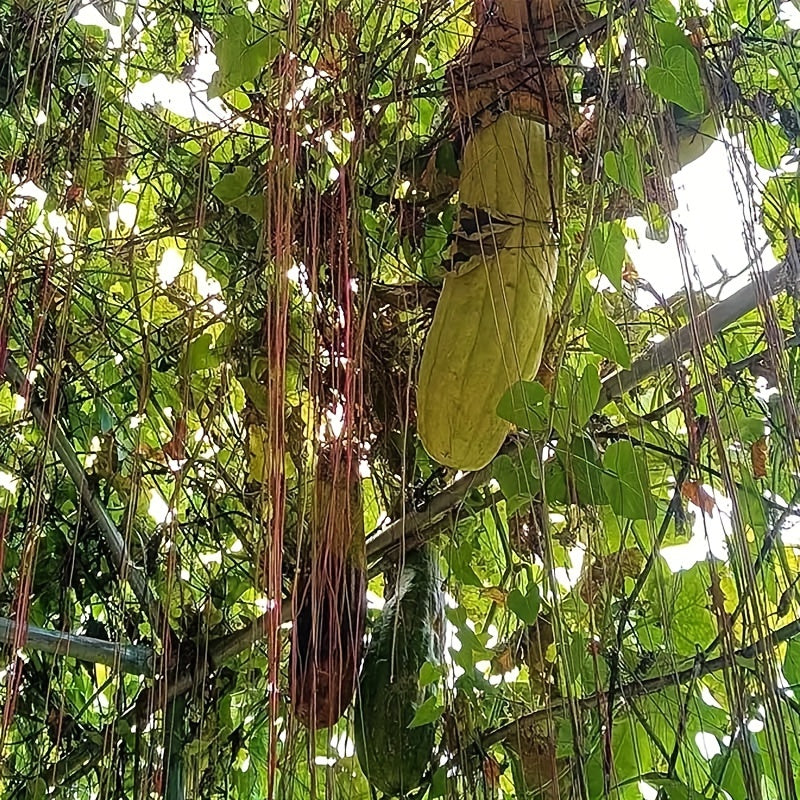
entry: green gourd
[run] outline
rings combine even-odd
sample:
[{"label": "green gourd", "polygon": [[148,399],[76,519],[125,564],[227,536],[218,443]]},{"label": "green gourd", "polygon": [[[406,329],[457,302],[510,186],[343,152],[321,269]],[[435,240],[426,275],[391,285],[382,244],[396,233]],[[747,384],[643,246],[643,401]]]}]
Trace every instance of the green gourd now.
[{"label": "green gourd", "polygon": [[425,662],[440,663],[442,656],[442,598],[440,586],[441,579],[434,554],[425,548],[407,554],[395,593],[386,603],[380,617],[374,626],[363,664],[355,708],[355,749],[361,768],[372,786],[388,795],[401,796],[419,786],[428,767],[434,750],[435,727],[432,723],[409,729],[416,710],[435,690],[433,686],[421,688],[419,684],[420,669]]},{"label": "green gourd", "polygon": [[719,139],[720,127],[718,119],[711,113],[696,115],[689,114],[676,105],[671,105],[671,112],[675,122],[677,137],[677,144],[674,154],[667,149],[667,168],[669,173],[673,175],[705,154],[712,145]]}]

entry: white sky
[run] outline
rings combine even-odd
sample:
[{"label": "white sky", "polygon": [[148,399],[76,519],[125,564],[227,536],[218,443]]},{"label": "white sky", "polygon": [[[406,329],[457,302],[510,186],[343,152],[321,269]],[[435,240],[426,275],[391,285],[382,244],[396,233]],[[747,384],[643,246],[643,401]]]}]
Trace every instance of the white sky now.
[{"label": "white sky", "polygon": [[[757,252],[767,243],[767,235],[757,221],[760,192],[742,178],[742,172],[757,176],[759,185],[763,185],[771,174],[754,164],[749,150],[724,135],[705,154],[676,174],[673,179],[679,208],[672,214],[674,226],[682,227],[690,261],[689,269],[694,275],[694,288],[714,286],[721,277],[720,266],[730,275],[743,274],[725,284],[721,297],[725,297],[748,283],[751,277],[746,269],[754,254],[744,241],[745,232],[755,240]],[[641,278],[647,281],[665,298],[683,289],[685,284],[675,231],[671,229],[669,241],[663,244],[645,237],[646,224],[641,217],[628,220],[628,225],[638,233],[639,242],[628,242],[628,252]],[[761,257],[762,267],[767,270],[777,262],[768,246]],[[655,304],[652,296],[644,295],[639,300],[646,308]],[[743,208],[736,193],[737,187],[742,200],[752,205],[750,209]],[[719,287],[711,292],[716,298]]]}]

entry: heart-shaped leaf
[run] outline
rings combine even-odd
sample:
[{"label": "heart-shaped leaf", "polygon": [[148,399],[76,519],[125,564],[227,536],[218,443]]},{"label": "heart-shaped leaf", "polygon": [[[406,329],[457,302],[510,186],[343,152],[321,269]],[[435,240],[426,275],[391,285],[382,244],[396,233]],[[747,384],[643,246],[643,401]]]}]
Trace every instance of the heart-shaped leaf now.
[{"label": "heart-shaped leaf", "polygon": [[593,230],[590,239],[590,252],[598,270],[605,275],[617,291],[621,291],[622,285],[622,269],[625,257],[625,251],[626,237],[619,223],[615,222],[600,224]]},{"label": "heart-shaped leaf", "polygon": [[610,444],[604,453],[603,464],[602,486],[612,508],[619,515],[631,520],[642,519],[654,520],[655,515],[655,502],[650,492],[649,477],[646,461],[638,456],[631,442],[621,441]]},{"label": "heart-shaped leaf", "polygon": [[536,620],[538,616],[540,607],[540,597],[538,589],[535,583],[530,582],[524,595],[519,589],[513,589],[508,595],[506,602],[507,607],[523,622],[528,625],[532,625]]},{"label": "heart-shaped leaf", "polygon": [[424,701],[417,709],[414,717],[408,726],[411,729],[433,723],[443,715],[444,707],[438,704],[435,696],[431,696]]},{"label": "heart-shaped leaf", "polygon": [[644,197],[643,169],[637,143],[631,138],[627,138],[623,144],[622,152],[608,151],[604,156],[604,169],[609,178],[624,188],[634,197],[643,201]]},{"label": "heart-shaped leaf", "polygon": [[215,50],[219,69],[212,79],[208,94],[210,98],[217,97],[255,78],[266,66],[272,62],[282,48],[279,37],[263,34],[254,28],[249,17],[241,15],[231,15],[226,18],[223,33],[217,42]]},{"label": "heart-shaped leaf", "polygon": [[705,98],[698,65],[695,56],[688,48],[676,45],[666,49],[661,65],[650,65],[645,72],[645,79],[650,89],[665,100],[675,103],[691,113],[700,114],[706,110]]},{"label": "heart-shaped leaf", "polygon": [[232,173],[224,174],[214,186],[212,192],[220,201],[227,205],[233,204],[237,200],[243,196],[253,176],[252,170],[243,166],[237,166]]},{"label": "heart-shaped leaf", "polygon": [[630,368],[631,360],[628,348],[617,326],[606,316],[598,303],[593,303],[587,322],[586,341],[592,352],[609,359],[626,369]]},{"label": "heart-shaped leaf", "polygon": [[505,392],[500,401],[497,408],[497,415],[520,428],[532,432],[542,430],[547,426],[549,412],[549,395],[546,389],[539,383],[535,381],[518,381]]}]

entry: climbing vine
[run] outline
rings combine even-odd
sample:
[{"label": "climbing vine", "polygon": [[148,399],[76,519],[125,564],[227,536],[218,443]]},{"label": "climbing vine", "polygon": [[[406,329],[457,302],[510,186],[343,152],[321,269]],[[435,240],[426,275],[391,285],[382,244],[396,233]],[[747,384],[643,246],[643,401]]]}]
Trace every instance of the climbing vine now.
[{"label": "climbing vine", "polygon": [[[791,798],[797,796],[800,657],[798,609],[797,314],[800,13],[793,2],[526,3],[519,0],[326,3],[267,0],[0,1],[0,726],[0,795],[4,798],[367,798],[385,790],[411,797],[654,798]],[[718,205],[722,236],[706,222]]]}]

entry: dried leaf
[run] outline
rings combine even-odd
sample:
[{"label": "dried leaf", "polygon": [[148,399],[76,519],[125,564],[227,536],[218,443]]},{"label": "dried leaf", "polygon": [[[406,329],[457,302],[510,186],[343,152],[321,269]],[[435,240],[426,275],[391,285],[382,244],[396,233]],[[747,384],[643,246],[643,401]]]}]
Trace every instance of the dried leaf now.
[{"label": "dried leaf", "polygon": [[629,548],[618,552],[596,558],[584,574],[580,584],[579,594],[581,598],[587,605],[591,605],[594,601],[618,594],[623,588],[625,578],[636,578],[640,573],[644,563],[642,552],[635,548]]},{"label": "dried leaf", "polygon": [[520,727],[517,735],[512,735],[506,742],[506,747],[518,755],[526,790],[542,800],[558,800],[569,795],[566,786],[560,785],[559,778],[560,765],[565,761],[557,758],[555,741],[543,732],[529,731]]},{"label": "dried leaf", "polygon": [[137,445],[134,453],[145,460],[159,462],[163,463],[164,459],[164,455],[161,449],[154,448],[144,441],[140,441]]},{"label": "dried leaf", "polygon": [[75,208],[78,204],[82,202],[85,188],[77,184],[73,184],[67,188],[65,195],[64,202],[65,209],[68,210]]},{"label": "dried leaf", "polygon": [[503,675],[514,670],[515,664],[513,651],[510,645],[499,649],[491,660],[491,665],[492,673],[496,675]]},{"label": "dried leaf", "polygon": [[550,669],[551,665],[547,659],[548,650],[555,642],[552,624],[546,616],[540,616],[534,625],[528,627],[526,635],[527,645],[526,652],[529,671],[532,675],[542,675]]},{"label": "dried leaf", "polygon": [[642,570],[644,565],[644,557],[641,551],[637,548],[627,548],[619,554],[619,566],[623,577],[634,578],[638,577]]},{"label": "dried leaf", "polygon": [[535,380],[539,382],[545,389],[552,390],[556,372],[556,370],[547,358],[543,356],[543,358],[536,376]]},{"label": "dried leaf", "polygon": [[683,497],[694,505],[701,509],[703,513],[712,516],[716,505],[714,498],[703,488],[702,484],[692,481],[685,481],[681,488],[681,493]]},{"label": "dried leaf", "polygon": [[173,461],[181,461],[186,459],[187,455],[185,444],[187,429],[185,418],[179,417],[176,421],[173,436],[163,447],[163,452],[166,457]]},{"label": "dried leaf", "polygon": [[488,587],[481,590],[481,595],[500,605],[505,605],[507,596],[507,592],[500,587]]},{"label": "dried leaf", "polygon": [[767,473],[767,463],[768,447],[766,437],[762,437],[751,444],[751,461],[753,477],[757,479],[766,477]]},{"label": "dried leaf", "polygon": [[622,272],[622,281],[630,285],[634,285],[638,282],[639,278],[638,272],[632,262],[628,260],[624,264]]},{"label": "dried leaf", "polygon": [[341,35],[352,42],[356,38],[356,28],[350,15],[346,10],[339,10],[334,14],[333,21],[333,28],[336,33]]},{"label": "dried leaf", "polygon": [[109,480],[117,473],[119,466],[116,441],[113,435],[109,433],[102,437],[100,450],[97,452],[96,457],[92,470],[93,474],[105,479]]},{"label": "dried leaf", "polygon": [[499,786],[499,781],[501,772],[499,764],[493,756],[489,755],[483,760],[483,772],[487,788],[491,794],[495,794]]}]

